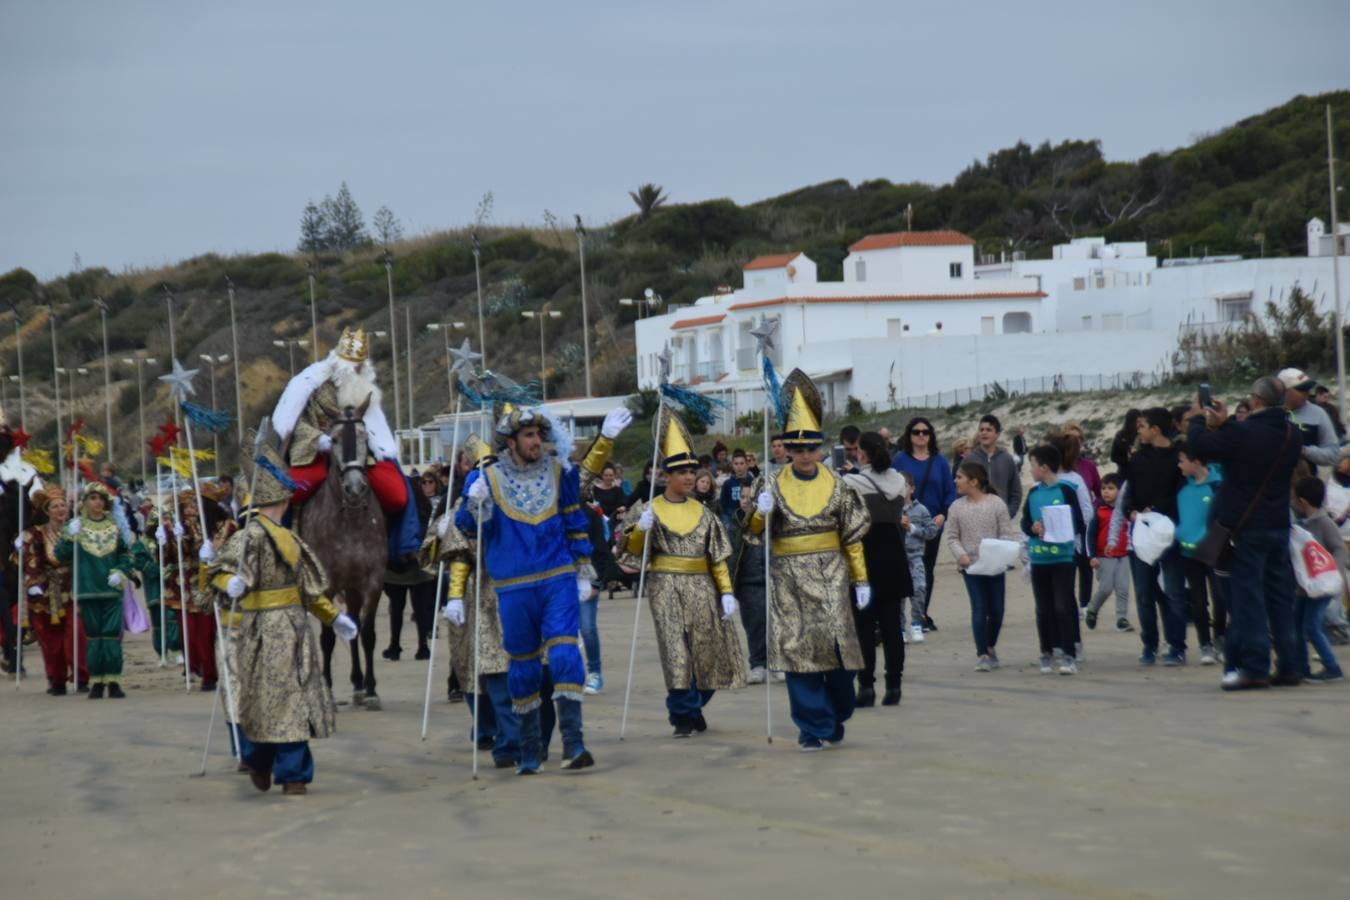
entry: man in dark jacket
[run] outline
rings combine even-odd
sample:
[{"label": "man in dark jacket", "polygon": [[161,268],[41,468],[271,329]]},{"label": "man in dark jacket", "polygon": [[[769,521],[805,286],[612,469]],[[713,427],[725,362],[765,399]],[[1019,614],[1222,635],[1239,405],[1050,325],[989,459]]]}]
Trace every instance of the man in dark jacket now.
[{"label": "man in dark jacket", "polygon": [[1302,453],[1302,443],[1283,408],[1285,386],[1276,378],[1264,377],[1254,382],[1249,400],[1253,410],[1242,423],[1228,418],[1226,406],[1216,398],[1211,409],[1192,408],[1189,417],[1188,446],[1201,456],[1224,463],[1224,480],[1217,497],[1214,520],[1236,533],[1226,579],[1230,618],[1222,686],[1227,691],[1269,686],[1272,640],[1277,657],[1277,673],[1272,682],[1281,686],[1299,684],[1296,666],[1298,636],[1293,614],[1294,582],[1289,552],[1291,476]]}]

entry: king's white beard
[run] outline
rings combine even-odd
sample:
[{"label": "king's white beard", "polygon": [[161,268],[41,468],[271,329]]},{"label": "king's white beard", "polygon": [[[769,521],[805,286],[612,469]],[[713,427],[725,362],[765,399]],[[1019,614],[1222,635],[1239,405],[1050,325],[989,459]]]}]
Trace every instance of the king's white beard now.
[{"label": "king's white beard", "polygon": [[369,408],[381,408],[381,392],[376,383],[373,367],[367,364],[358,364],[338,358],[334,362],[331,379],[337,389],[337,396],[339,407],[344,409],[349,406],[356,409],[362,408],[369,398],[370,403]]}]

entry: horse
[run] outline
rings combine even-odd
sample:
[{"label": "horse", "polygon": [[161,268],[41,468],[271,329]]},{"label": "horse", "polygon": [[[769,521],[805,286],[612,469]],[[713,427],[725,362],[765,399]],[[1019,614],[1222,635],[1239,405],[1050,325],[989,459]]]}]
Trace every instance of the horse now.
[{"label": "horse", "polygon": [[[358,638],[351,640],[353,704],[371,710],[381,709],[374,672],[376,615],[382,590],[387,559],[386,520],[366,475],[367,435],[363,420],[369,398],[357,409],[347,406],[327,433],[332,442],[331,458],[325,481],[299,510],[297,532],[316,554],[327,571],[334,600],[341,598],[350,614],[357,616],[361,627]],[[337,637],[330,626],[322,627],[323,675],[331,690],[332,683],[331,660]],[[359,653],[363,649],[365,657],[364,674]]]}]

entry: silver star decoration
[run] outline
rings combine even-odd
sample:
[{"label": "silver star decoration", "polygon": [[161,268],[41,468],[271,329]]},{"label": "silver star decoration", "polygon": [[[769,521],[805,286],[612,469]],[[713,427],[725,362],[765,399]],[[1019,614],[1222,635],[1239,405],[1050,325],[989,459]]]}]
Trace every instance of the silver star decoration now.
[{"label": "silver star decoration", "polygon": [[779,323],[778,319],[770,320],[762,313],[759,325],[749,331],[756,341],[756,355],[766,356],[775,348],[774,336]]},{"label": "silver star decoration", "polygon": [[472,374],[475,368],[474,363],[482,358],[482,354],[472,350],[469,339],[465,338],[460,348],[451,347],[449,351],[454,360],[452,367],[452,372],[463,377],[464,373]]},{"label": "silver star decoration", "polygon": [[184,369],[179,361],[175,358],[172,362],[172,369],[171,373],[159,376],[159,380],[168,384],[175,403],[180,404],[190,396],[195,395],[195,389],[192,382],[199,370],[195,369]]},{"label": "silver star decoration", "polygon": [[668,381],[672,371],[672,364],[673,354],[668,344],[658,356],[659,370],[659,379],[660,383],[664,383]]}]

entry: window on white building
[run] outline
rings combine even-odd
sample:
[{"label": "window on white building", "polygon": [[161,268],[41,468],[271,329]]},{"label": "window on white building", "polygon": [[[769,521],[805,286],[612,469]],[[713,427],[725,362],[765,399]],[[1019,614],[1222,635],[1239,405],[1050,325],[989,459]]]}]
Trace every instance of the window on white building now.
[{"label": "window on white building", "polygon": [[1081,317],[1081,326],[1082,330],[1091,330],[1093,325],[1093,319],[1091,315],[1085,315]]},{"label": "window on white building", "polygon": [[992,335],[996,333],[996,320],[994,316],[983,316],[981,319],[981,335]]},{"label": "window on white building", "polygon": [[949,264],[949,273],[951,278],[958,279],[962,277],[962,263],[958,262],[953,262]]},{"label": "window on white building", "polygon": [[1230,298],[1220,301],[1220,311],[1222,320],[1228,322],[1234,322],[1243,320],[1251,315],[1251,298]]},{"label": "window on white building", "polygon": [[1073,280],[1073,289],[1076,291],[1080,291],[1085,289],[1086,285],[1085,279],[1082,277],[1075,277]]},{"label": "window on white building", "polygon": [[1032,321],[1031,314],[1027,312],[1010,312],[1003,315],[1003,334],[1028,333],[1032,332]]},{"label": "window on white building", "polygon": [[864,259],[858,259],[855,263],[855,280],[859,282],[866,282],[866,265]]},{"label": "window on white building", "polygon": [[903,334],[902,320],[898,318],[887,318],[887,339],[899,339]]},{"label": "window on white building", "polygon": [[1104,313],[1102,316],[1102,330],[1113,331],[1123,330],[1124,325],[1123,314],[1119,313]]}]

